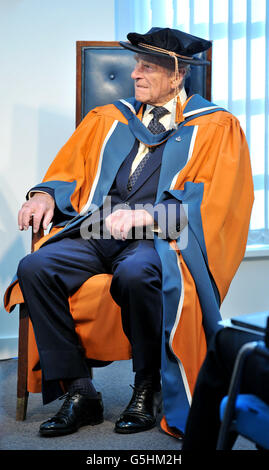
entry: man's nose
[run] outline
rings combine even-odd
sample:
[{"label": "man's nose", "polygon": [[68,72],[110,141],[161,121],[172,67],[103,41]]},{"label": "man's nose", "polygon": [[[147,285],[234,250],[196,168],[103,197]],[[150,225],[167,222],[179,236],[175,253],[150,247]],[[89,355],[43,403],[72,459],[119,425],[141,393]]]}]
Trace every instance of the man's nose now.
[{"label": "man's nose", "polygon": [[135,80],[136,79],[141,78],[141,73],[140,69],[142,69],[137,65],[136,65],[131,74],[131,78]]}]

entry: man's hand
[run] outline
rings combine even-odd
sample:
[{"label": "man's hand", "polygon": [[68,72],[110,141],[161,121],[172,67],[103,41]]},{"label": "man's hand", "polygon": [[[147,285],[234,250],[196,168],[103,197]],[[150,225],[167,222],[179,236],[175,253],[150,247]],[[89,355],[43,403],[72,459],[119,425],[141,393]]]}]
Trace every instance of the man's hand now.
[{"label": "man's hand", "polygon": [[20,230],[27,230],[29,227],[31,219],[33,219],[32,223],[34,234],[39,230],[42,219],[43,219],[42,226],[44,230],[46,230],[53,217],[54,212],[55,204],[53,197],[46,193],[35,193],[28,201],[23,204],[18,214],[18,224]]},{"label": "man's hand", "polygon": [[152,216],[145,210],[129,210],[119,209],[109,215],[105,220],[106,227],[113,237],[116,239],[126,240],[128,233],[132,227],[136,227],[150,225],[154,225],[154,220]]}]

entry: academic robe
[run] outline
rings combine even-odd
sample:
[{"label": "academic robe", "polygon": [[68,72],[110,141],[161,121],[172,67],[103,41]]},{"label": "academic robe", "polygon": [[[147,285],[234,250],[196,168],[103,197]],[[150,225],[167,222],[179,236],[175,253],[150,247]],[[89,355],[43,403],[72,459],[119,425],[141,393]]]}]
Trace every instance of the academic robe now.
[{"label": "academic robe", "polygon": [[[134,98],[94,109],[84,119],[58,154],[48,170],[42,183],[33,189],[44,188],[53,189],[58,215],[57,225],[37,244],[35,248],[63,237],[80,224],[92,211],[101,206],[109,191],[119,167],[132,148],[136,138],[150,147],[165,142],[156,201],[156,205],[168,199],[175,198],[187,207],[188,223],[176,240],[164,239],[155,234],[155,246],[162,262],[163,304],[162,366],[161,366],[164,414],[161,424],[163,430],[175,436],[183,432],[197,375],[206,353],[208,341],[217,330],[220,318],[220,307],[235,273],[244,255],[253,200],[253,184],[247,143],[239,122],[233,115],[198,95],[192,95],[182,107],[178,101],[176,117],[177,129],[153,136],[141,122],[142,106]],[[127,359],[131,357],[130,345],[122,330],[119,309],[111,297],[109,291],[111,276],[99,275],[88,280],[70,299],[70,308],[87,357],[102,360]],[[35,370],[38,357],[32,328],[29,343],[29,366],[28,391],[40,391],[41,372]],[[23,300],[16,277],[5,293],[5,309],[10,311]]]}]

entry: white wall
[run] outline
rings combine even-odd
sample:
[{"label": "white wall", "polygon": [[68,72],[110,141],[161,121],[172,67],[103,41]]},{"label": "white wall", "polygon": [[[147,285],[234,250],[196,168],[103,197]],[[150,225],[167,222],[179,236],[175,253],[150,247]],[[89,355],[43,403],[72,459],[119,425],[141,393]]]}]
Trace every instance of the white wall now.
[{"label": "white wall", "polygon": [[227,295],[222,305],[221,312],[223,318],[229,318],[236,315],[265,311],[269,311],[269,259],[265,257],[256,258],[254,257],[246,257],[242,262],[232,282]]},{"label": "white wall", "polygon": [[74,130],[75,126],[75,91],[76,51],[75,46],[77,40],[114,40],[114,0],[45,0],[0,0],[0,46],[1,50],[0,101],[0,281],[1,304],[0,309],[0,360],[17,354],[18,309],[9,316],[3,307],[2,298],[5,290],[16,270],[18,261],[29,251],[30,241],[28,232],[22,233],[17,230],[17,212],[24,200],[27,189],[39,182],[52,159]]}]

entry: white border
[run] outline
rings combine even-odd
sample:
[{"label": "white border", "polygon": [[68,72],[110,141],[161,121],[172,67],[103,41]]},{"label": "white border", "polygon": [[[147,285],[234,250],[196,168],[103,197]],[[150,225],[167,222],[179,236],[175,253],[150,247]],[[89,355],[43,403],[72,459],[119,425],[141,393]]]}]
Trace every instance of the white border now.
[{"label": "white border", "polygon": [[135,114],[136,114],[136,112],[133,106],[134,105],[132,105],[128,102],[123,99],[118,100],[123,103],[125,105]]},{"label": "white border", "polygon": [[185,290],[184,289],[184,282],[181,268],[180,263],[180,259],[178,253],[174,250],[176,254],[178,267],[180,273],[181,281],[182,288],[177,310],[176,319],[169,338],[169,345],[170,349],[177,361],[181,374],[186,393],[187,398],[190,406],[192,401],[192,397],[190,389],[185,370],[182,363],[173,350],[172,344],[173,342],[174,336],[180,321],[183,306]]},{"label": "white border", "polygon": [[197,125],[195,125],[193,129],[193,131],[190,144],[189,149],[187,160],[184,166],[180,171],[175,174],[172,181],[169,189],[171,190],[174,189],[175,184],[180,173],[185,167],[191,158],[192,156],[195,143],[198,130],[199,126]]},{"label": "white border", "polygon": [[192,111],[185,113],[183,113],[183,116],[186,117],[206,111],[213,109],[217,110],[222,108],[220,108],[217,106],[209,106],[211,107],[206,107],[198,109],[196,109]]}]

